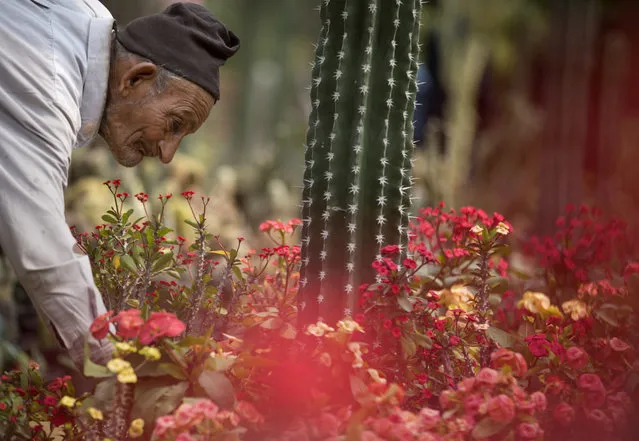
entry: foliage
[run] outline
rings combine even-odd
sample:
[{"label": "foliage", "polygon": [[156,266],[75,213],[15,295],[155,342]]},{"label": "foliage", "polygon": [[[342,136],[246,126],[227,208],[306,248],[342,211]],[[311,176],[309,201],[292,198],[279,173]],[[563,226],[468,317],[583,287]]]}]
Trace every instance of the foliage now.
[{"label": "foliage", "polygon": [[[201,212],[186,222],[196,232],[193,244],[176,237],[162,225],[162,211],[172,198],[163,194],[159,216],[147,214],[145,220],[129,221],[125,207],[128,197],[117,180],[106,183],[116,204],[105,216],[105,223],[89,234],[75,232],[79,243],[88,254],[110,310],[95,321],[88,332],[113,344],[113,358],[103,367],[86,359],[84,374],[100,381],[94,392],[77,396],[68,377],[44,384],[35,365],[6,372],[0,385],[0,430],[12,439],[51,440],[50,427],[63,432],[68,440],[351,440],[576,440],[591,436],[621,440],[627,433],[639,381],[637,314],[629,302],[639,264],[631,261],[621,248],[608,247],[613,236],[623,244],[624,224],[599,218],[586,220],[598,210],[582,208],[583,231],[566,233],[560,220],[558,240],[534,239],[520,246],[538,263],[527,275],[512,269],[512,226],[500,214],[489,215],[473,207],[447,211],[443,205],[422,209],[410,225],[407,256],[399,259],[399,245],[386,245],[371,266],[376,276],[357,288],[360,296],[356,311],[333,322],[324,319],[298,328],[296,295],[300,287],[300,249],[292,240],[301,220],[265,221],[259,228],[274,244],[259,250],[228,249],[206,230],[206,200],[186,191],[181,197],[202,202]],[[571,277],[556,276],[560,263],[573,271]],[[139,194],[137,198],[144,208],[149,196]]]}]

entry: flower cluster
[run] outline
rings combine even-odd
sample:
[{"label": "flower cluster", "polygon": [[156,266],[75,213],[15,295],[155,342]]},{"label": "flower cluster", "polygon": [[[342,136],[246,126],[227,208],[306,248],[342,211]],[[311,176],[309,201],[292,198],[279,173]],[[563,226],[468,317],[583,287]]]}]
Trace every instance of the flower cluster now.
[{"label": "flower cluster", "polygon": [[233,410],[222,410],[212,401],[208,399],[193,399],[181,404],[172,414],[160,417],[156,420],[153,435],[153,441],[167,440],[174,441],[202,441],[214,439],[224,439],[224,435],[229,436],[233,431],[237,431],[242,425],[257,426],[263,422],[263,418],[250,403],[241,401],[236,404]]},{"label": "flower cluster", "polygon": [[186,327],[184,323],[177,318],[175,314],[167,312],[152,312],[146,320],[141,316],[142,312],[137,309],[130,309],[121,311],[113,318],[113,312],[109,311],[96,319],[90,327],[90,331],[95,339],[101,340],[106,337],[109,332],[109,328],[111,324],[116,325],[116,331],[115,336],[123,340],[129,340],[138,338],[142,345],[148,345],[163,337],[176,337],[183,333]]}]

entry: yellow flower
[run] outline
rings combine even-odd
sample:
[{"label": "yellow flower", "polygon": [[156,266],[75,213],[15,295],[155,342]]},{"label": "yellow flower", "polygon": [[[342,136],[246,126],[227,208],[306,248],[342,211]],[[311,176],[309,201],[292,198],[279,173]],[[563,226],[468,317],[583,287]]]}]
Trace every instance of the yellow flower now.
[{"label": "yellow flower", "polygon": [[461,284],[457,284],[450,287],[450,289],[446,289],[440,292],[440,303],[450,309],[461,309],[468,312],[472,307],[472,302],[474,298],[474,295],[467,286]]},{"label": "yellow flower", "polygon": [[160,359],[161,357],[160,351],[157,348],[145,346],[139,352],[139,354],[144,356],[147,360],[155,361]]},{"label": "yellow flower", "polygon": [[371,377],[376,383],[384,384],[388,383],[386,379],[381,377],[379,373],[376,369],[368,369],[368,372]]},{"label": "yellow flower", "polygon": [[320,321],[315,324],[312,324],[307,327],[306,333],[309,334],[319,337],[323,336],[327,331],[334,331],[334,328],[331,327]]},{"label": "yellow flower", "polygon": [[561,318],[563,318],[563,315],[560,310],[556,305],[551,305],[546,311],[549,316],[555,316]]},{"label": "yellow flower", "polygon": [[144,429],[144,420],[140,418],[133,420],[130,425],[128,432],[129,437],[133,438],[137,438],[143,435]]},{"label": "yellow flower", "polygon": [[320,355],[319,360],[321,364],[327,367],[330,367],[332,363],[331,355],[325,352]]},{"label": "yellow flower", "polygon": [[562,309],[566,314],[570,315],[571,319],[576,321],[583,318],[587,317],[588,315],[587,305],[583,302],[576,299],[575,299],[564,302],[562,305]]},{"label": "yellow flower", "polygon": [[360,325],[355,321],[349,318],[345,318],[347,319],[342,320],[337,323],[338,328],[349,334],[354,332],[355,331],[364,332]]},{"label": "yellow flower", "polygon": [[128,343],[124,342],[117,342],[114,344],[114,348],[119,352],[117,353],[124,354],[133,353],[137,351],[137,349],[132,345]]},{"label": "yellow flower", "polygon": [[496,229],[496,233],[504,236],[509,234],[510,230],[510,228],[505,223],[501,222],[497,225]]},{"label": "yellow flower", "polygon": [[72,407],[75,405],[76,401],[76,399],[72,397],[64,395],[61,399],[60,398],[59,404],[66,407]]},{"label": "yellow flower", "polygon": [[99,410],[93,407],[89,407],[87,410],[89,414],[93,419],[98,420],[103,420],[103,413]]},{"label": "yellow flower", "polygon": [[129,368],[131,368],[131,364],[127,361],[124,360],[120,358],[114,358],[107,363],[107,368],[113,373],[119,373],[123,370]]},{"label": "yellow flower", "polygon": [[132,367],[128,367],[126,368],[125,368],[119,372],[117,378],[120,383],[136,383],[137,381],[137,377]]},{"label": "yellow flower", "polygon": [[523,298],[519,301],[517,306],[525,309],[535,314],[548,311],[551,305],[551,301],[545,294],[538,292],[526,291],[523,296]]}]

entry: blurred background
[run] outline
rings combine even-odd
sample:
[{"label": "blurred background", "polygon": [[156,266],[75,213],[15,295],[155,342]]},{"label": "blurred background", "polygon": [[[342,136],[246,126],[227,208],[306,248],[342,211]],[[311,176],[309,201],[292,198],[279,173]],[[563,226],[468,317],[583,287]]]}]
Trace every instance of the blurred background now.
[{"label": "blurred background", "polygon": [[[429,0],[423,7],[421,87],[416,122],[416,208],[443,200],[452,207],[468,204],[505,214],[522,231],[540,233],[548,231],[567,202],[597,204],[605,210],[633,220],[639,207],[634,175],[639,137],[639,89],[633,87],[631,72],[636,68],[639,33],[634,25],[639,14],[638,0]],[[317,10],[318,0],[199,0],[241,37],[241,49],[221,70],[222,96],[202,130],[186,139],[174,161],[166,167],[157,161],[144,161],[141,166],[130,170],[116,165],[101,140],[74,153],[67,208],[70,222],[85,230],[100,222],[99,217],[109,202],[109,193],[101,187],[102,181],[119,176],[129,192],[178,193],[190,188],[214,198],[211,229],[227,238],[252,235],[263,219],[297,217],[303,164],[303,146],[309,109],[310,64],[320,25]],[[172,2],[165,0],[102,0],[121,26],[142,15],[159,11]]]},{"label": "blurred background", "polygon": [[[520,233],[548,233],[567,203],[596,205],[627,220],[636,238],[639,209],[639,188],[636,184],[639,134],[639,88],[633,86],[633,73],[639,62],[639,0],[431,0],[423,6],[419,106],[415,116],[415,209],[443,201],[450,206],[472,205],[504,214]],[[209,229],[229,242],[242,235],[258,246],[258,226],[263,220],[298,217],[303,169],[303,147],[309,111],[310,64],[319,30],[318,0],[200,0],[241,38],[241,49],[221,70],[221,99],[200,131],[188,137],[170,165],[145,160],[139,167],[128,169],[117,165],[100,139],[91,146],[74,152],[67,196],[68,222],[85,231],[92,230],[112,201],[102,181],[120,177],[127,192],[145,191],[153,197],[159,193],[178,194],[186,189],[212,196]],[[122,27],[137,17],[162,10],[172,2],[164,0],[102,0]],[[188,207],[178,198],[172,205],[169,224],[185,237],[182,220],[189,217]],[[10,270],[0,270],[1,301],[13,287]]]}]

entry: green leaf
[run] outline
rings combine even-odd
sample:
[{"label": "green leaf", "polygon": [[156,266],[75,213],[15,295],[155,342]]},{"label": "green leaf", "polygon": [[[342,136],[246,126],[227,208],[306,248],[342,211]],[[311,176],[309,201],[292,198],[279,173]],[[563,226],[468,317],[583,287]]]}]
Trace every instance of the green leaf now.
[{"label": "green leaf", "polygon": [[280,336],[281,336],[286,339],[295,339],[295,338],[297,334],[296,328],[291,324],[290,323],[286,323],[282,328],[280,331]]},{"label": "green leaf", "polygon": [[152,270],[153,272],[157,272],[162,270],[168,267],[173,261],[173,253],[171,252],[167,252],[161,256],[153,263]]},{"label": "green leaf", "polygon": [[165,226],[163,226],[157,231],[157,235],[160,236],[164,236],[169,233],[173,231],[169,228]]},{"label": "green leaf", "polygon": [[120,257],[120,262],[121,266],[125,268],[134,273],[137,273],[137,267],[133,259],[130,255],[126,254]]},{"label": "green leaf", "polygon": [[433,342],[431,338],[425,335],[420,334],[415,332],[412,336],[412,337],[416,343],[418,345],[427,349],[431,349],[433,344]]},{"label": "green leaf", "polygon": [[207,396],[219,406],[223,408],[232,408],[236,399],[232,384],[228,378],[223,373],[205,370],[199,376],[197,381],[200,388],[205,392]]},{"label": "green leaf", "polygon": [[218,356],[210,357],[206,360],[205,365],[206,363],[206,368],[212,371],[221,372],[227,371],[230,367],[234,365],[237,359],[233,357],[224,356],[220,355]]},{"label": "green leaf", "polygon": [[135,390],[134,403],[131,415],[132,419],[137,418],[142,418],[145,422],[145,427],[152,427],[158,417],[171,413],[182,401],[189,386],[189,382],[185,381],[181,381],[176,383],[174,378],[170,377],[144,377],[138,379]]},{"label": "green leaf", "polygon": [[412,312],[413,308],[413,306],[409,298],[404,294],[401,295],[397,297],[397,301],[400,307],[407,312]]},{"label": "green leaf", "polygon": [[510,348],[517,344],[519,340],[516,336],[513,335],[498,328],[490,326],[486,331],[487,335],[493,340],[501,346],[506,348]]},{"label": "green leaf", "polygon": [[183,221],[190,226],[196,229],[200,229],[199,228],[198,224],[191,220],[187,219]]},{"label": "green leaf", "polygon": [[123,214],[122,219],[122,223],[125,224],[126,224],[128,220],[133,213],[134,211],[133,209],[129,209],[128,211]]},{"label": "green leaf", "polygon": [[260,324],[260,327],[267,329],[276,329],[280,328],[283,324],[283,320],[281,318],[277,317],[273,317],[266,320]]},{"label": "green leaf", "polygon": [[472,432],[472,436],[476,439],[488,438],[498,433],[506,427],[508,426],[509,422],[497,422],[488,417],[485,417],[476,425]]},{"label": "green leaf", "polygon": [[619,323],[616,312],[613,308],[605,307],[607,305],[602,305],[602,307],[593,311],[596,318],[614,327],[618,327]]},{"label": "green leaf", "polygon": [[101,216],[101,219],[108,223],[115,224],[119,223],[118,222],[116,218],[110,215],[106,214],[105,214]]},{"label": "green leaf", "polygon": [[359,377],[355,375],[350,375],[350,384],[351,392],[354,398],[359,401],[360,398],[368,394],[368,388],[365,382]]},{"label": "green leaf", "polygon": [[417,346],[415,342],[412,338],[409,337],[405,335],[401,337],[401,345],[404,356],[407,358],[411,357],[416,354]]},{"label": "green leaf", "polygon": [[503,294],[509,287],[509,280],[503,277],[495,276],[497,277],[492,277],[487,280],[491,291],[497,294]]},{"label": "green leaf", "polygon": [[89,340],[85,340],[85,345],[84,349],[85,359],[84,361],[83,372],[86,377],[103,378],[110,377],[114,375],[106,366],[102,366],[97,364],[90,360],[89,356],[90,352],[88,341]]},{"label": "green leaf", "polygon": [[243,275],[240,268],[238,266],[234,266],[233,265],[232,270],[234,274],[238,280],[244,280]]}]

